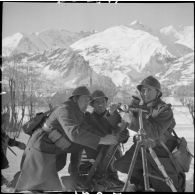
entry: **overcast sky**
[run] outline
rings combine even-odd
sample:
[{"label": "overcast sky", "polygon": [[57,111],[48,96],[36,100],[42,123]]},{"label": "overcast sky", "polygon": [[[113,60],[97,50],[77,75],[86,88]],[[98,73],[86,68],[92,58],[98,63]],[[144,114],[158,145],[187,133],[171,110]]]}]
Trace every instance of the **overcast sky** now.
[{"label": "overcast sky", "polygon": [[27,3],[17,2],[12,3],[10,2],[3,2],[3,38],[18,32],[28,33],[39,32],[48,29],[64,29],[76,32],[83,30],[85,31],[92,30],[96,30],[100,31],[113,26],[124,24],[129,24],[135,20],[138,20],[142,23],[154,29],[158,29],[170,25],[177,27],[180,25],[194,25],[194,7],[193,3],[144,3],[127,3],[107,4],[103,3],[99,4],[95,3],[55,3],[44,2],[42,3],[33,3],[25,2]]}]

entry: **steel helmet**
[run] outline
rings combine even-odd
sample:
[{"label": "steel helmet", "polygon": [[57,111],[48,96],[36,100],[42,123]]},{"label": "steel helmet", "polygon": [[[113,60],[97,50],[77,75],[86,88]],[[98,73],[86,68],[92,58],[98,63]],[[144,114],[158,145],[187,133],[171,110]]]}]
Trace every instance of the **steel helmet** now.
[{"label": "steel helmet", "polygon": [[75,96],[87,95],[90,96],[90,92],[87,88],[86,86],[80,86],[78,87],[73,91],[71,96],[68,98],[71,98]]},{"label": "steel helmet", "polygon": [[100,98],[106,98],[104,99],[108,100],[108,98],[104,93],[104,92],[100,90],[96,90],[92,93],[91,97],[92,97],[91,103],[97,99]]},{"label": "steel helmet", "polygon": [[141,83],[142,84],[137,85],[137,88],[140,92],[142,87],[142,86],[146,86],[154,88],[160,92],[159,98],[161,96],[162,96],[161,86],[158,80],[152,76],[148,76],[148,77],[144,79]]}]

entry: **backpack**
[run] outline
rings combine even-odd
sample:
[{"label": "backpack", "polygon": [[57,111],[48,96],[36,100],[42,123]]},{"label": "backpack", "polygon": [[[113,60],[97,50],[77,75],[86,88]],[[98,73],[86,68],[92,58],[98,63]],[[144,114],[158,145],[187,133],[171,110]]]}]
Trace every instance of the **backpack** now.
[{"label": "backpack", "polygon": [[31,136],[35,130],[38,130],[36,129],[41,128],[44,123],[48,117],[49,117],[53,110],[51,110],[44,112],[40,112],[35,115],[35,116],[23,125],[22,128],[24,132],[25,133]]},{"label": "backpack", "polygon": [[192,159],[193,155],[190,152],[188,148],[186,139],[183,136],[182,138],[178,138],[178,140],[177,151],[173,152],[173,156],[178,165],[180,171],[183,172],[188,172],[190,168],[190,166]]},{"label": "backpack", "polygon": [[176,169],[178,173],[182,172],[180,173],[188,172],[190,168],[190,166],[192,159],[193,156],[189,150],[186,139],[183,137],[179,138],[174,130],[173,131],[174,136],[178,139],[177,140],[176,151],[170,152],[166,145],[165,144],[161,142],[162,145],[168,153],[170,158]]}]

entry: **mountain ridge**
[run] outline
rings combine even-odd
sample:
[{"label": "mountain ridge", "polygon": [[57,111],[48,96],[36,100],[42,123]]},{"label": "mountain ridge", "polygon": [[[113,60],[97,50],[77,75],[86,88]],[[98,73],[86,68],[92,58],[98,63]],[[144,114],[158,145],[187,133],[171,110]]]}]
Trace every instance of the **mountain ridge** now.
[{"label": "mountain ridge", "polygon": [[[185,39],[190,40],[193,28],[180,27],[180,31],[185,32],[182,39],[178,39],[179,35],[177,34],[176,30],[171,27],[162,29],[162,32],[154,32],[151,28],[144,25],[137,21],[130,24],[111,27],[100,32],[88,32],[72,33],[63,29],[59,32],[58,30],[43,31],[38,33],[33,33],[30,35],[20,33],[12,37],[12,41],[4,41],[3,46],[3,51],[9,50],[10,56],[3,56],[7,64],[15,59],[11,57],[17,54],[21,59],[21,63],[34,64],[40,67],[43,74],[43,78],[49,80],[54,83],[52,86],[55,90],[65,88],[73,88],[81,84],[90,85],[91,79],[94,84],[101,84],[102,86],[119,87],[133,86],[146,76],[151,75],[155,76],[165,85],[169,84],[173,89],[175,84],[183,84],[187,85],[193,82],[193,77],[189,75],[194,72],[193,63],[194,56],[193,51],[195,51],[181,42]],[[174,74],[174,67],[178,70]],[[186,36],[189,32],[189,37]],[[21,38],[24,41],[20,42]],[[25,55],[21,53],[28,53]],[[182,71],[179,73],[180,68]],[[172,37],[170,39],[170,33]]]}]

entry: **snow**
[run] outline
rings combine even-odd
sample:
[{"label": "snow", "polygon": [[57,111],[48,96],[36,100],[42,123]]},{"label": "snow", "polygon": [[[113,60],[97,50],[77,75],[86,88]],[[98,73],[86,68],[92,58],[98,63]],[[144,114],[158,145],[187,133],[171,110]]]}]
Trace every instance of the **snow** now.
[{"label": "snow", "polygon": [[[133,79],[135,80],[139,77],[143,76],[150,71],[150,74],[158,74],[159,70],[170,69],[162,75],[159,75],[162,81],[166,81],[167,77],[174,78],[174,71],[180,72],[183,71],[181,78],[177,79],[175,83],[179,85],[183,84],[187,85],[193,80],[194,68],[193,57],[188,57],[188,54],[184,56],[185,52],[192,52],[185,48],[174,43],[183,44],[193,49],[194,37],[194,26],[181,26],[177,29],[172,26],[165,27],[160,30],[160,33],[154,33],[150,28],[138,21],[134,21],[128,25],[115,26],[81,39],[79,33],[72,33],[63,29],[57,30],[55,29],[29,34],[30,35],[18,33],[3,40],[3,55],[7,52],[6,56],[13,51],[24,52],[40,52],[43,50],[55,48],[61,48],[65,46],[67,42],[74,42],[71,46],[74,50],[79,50],[80,54],[88,61],[90,66],[97,74],[110,77],[116,86],[121,86],[125,83],[130,85]],[[57,51],[55,56],[47,58],[46,61],[51,61],[58,68],[60,63],[67,57],[59,54],[61,53]],[[176,57],[183,56],[176,62],[167,63],[165,62]],[[77,37],[79,41],[75,42],[71,39]],[[162,35],[169,38],[163,41]],[[51,77],[51,72],[48,72],[48,77]],[[21,39],[23,43],[19,44]],[[182,65],[183,62],[185,66]]]},{"label": "snow", "polygon": [[46,77],[52,80],[56,79],[57,77],[62,76],[63,76],[63,74],[62,72],[60,76],[60,73],[58,70],[53,70],[49,69],[49,66],[47,66],[43,68],[42,73],[46,75]]},{"label": "snow", "polygon": [[3,39],[2,43],[2,47],[3,55],[7,56],[10,55],[10,54],[17,46],[22,38],[23,38],[24,35],[21,33],[17,33],[11,36],[9,36]]},{"label": "snow", "polygon": [[[194,127],[192,123],[189,119],[190,115],[188,111],[185,107],[179,107],[176,110],[174,106],[173,110],[174,112],[174,116],[176,120],[176,125],[175,130],[178,136],[181,137],[185,137],[188,143],[188,147],[191,153],[194,155]],[[10,180],[11,180],[15,173],[20,170],[20,162],[22,155],[23,152],[19,149],[16,147],[12,148],[17,155],[18,156],[14,156],[8,149],[7,154],[10,165],[11,166],[9,168],[2,171],[3,175]],[[194,180],[193,182],[194,170],[194,159],[192,159],[189,172],[187,173],[186,174],[187,185],[186,192],[193,192]],[[133,137],[136,133],[130,130],[130,137],[128,141],[124,146],[124,151],[123,153],[129,149],[133,142]],[[67,163],[65,167],[58,173],[60,177],[61,177],[68,174],[67,168],[70,161],[70,156],[68,153]],[[175,106],[180,106],[180,104],[177,99],[176,99],[172,97],[168,97],[167,99],[166,97],[166,101],[171,103]],[[29,136],[23,133],[21,133],[19,139],[17,140],[27,143]],[[122,181],[125,181],[127,175],[119,172],[119,176]],[[4,186],[3,190],[6,190],[6,192],[13,192],[13,189],[8,189]],[[180,113],[182,112],[183,114]],[[182,124],[181,122],[182,119]]]},{"label": "snow", "polygon": [[163,27],[160,31],[160,33],[164,34],[170,41],[184,45],[194,50],[194,27],[192,26],[180,26],[177,31],[173,26],[169,25],[171,26]]},{"label": "snow", "polygon": [[193,50],[194,50],[194,27],[192,26],[186,26],[181,29],[181,33],[180,40],[179,40],[176,42],[187,46]]},{"label": "snow", "polygon": [[[167,51],[166,47],[160,43],[159,38],[152,35],[146,31],[134,29],[126,26],[120,25],[122,26],[115,26],[98,33],[92,35],[82,39],[71,45],[74,50],[80,51],[80,54],[88,61],[90,65],[96,73],[101,74],[108,76],[112,79],[116,86],[120,86],[122,82],[123,78],[126,78],[126,73],[132,69],[136,70],[138,72],[142,71],[153,56],[160,54],[165,57],[165,56],[170,58],[174,56]],[[123,71],[120,78],[118,80],[114,79],[116,68],[119,72],[120,67],[122,67]],[[111,74],[107,74],[108,71]]]},{"label": "snow", "polygon": [[168,70],[164,73],[160,75],[159,76],[160,80],[162,83],[167,80],[167,81],[172,82],[168,87],[175,86],[187,85],[191,84],[194,80],[194,52],[187,54],[184,56],[179,58],[174,62],[172,62],[169,66]]}]

